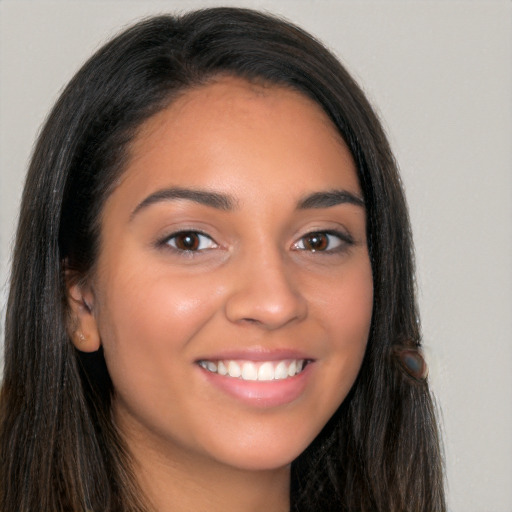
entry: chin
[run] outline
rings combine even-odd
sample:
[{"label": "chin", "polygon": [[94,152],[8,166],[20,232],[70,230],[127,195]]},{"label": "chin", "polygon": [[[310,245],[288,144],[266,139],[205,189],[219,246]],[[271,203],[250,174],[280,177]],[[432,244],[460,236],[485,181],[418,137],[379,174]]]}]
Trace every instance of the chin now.
[{"label": "chin", "polygon": [[316,434],[305,437],[298,438],[280,433],[272,436],[263,436],[258,439],[256,436],[246,440],[239,437],[235,443],[231,440],[223,446],[216,445],[216,454],[211,454],[220,462],[241,470],[254,471],[270,471],[288,467],[310,444]]}]

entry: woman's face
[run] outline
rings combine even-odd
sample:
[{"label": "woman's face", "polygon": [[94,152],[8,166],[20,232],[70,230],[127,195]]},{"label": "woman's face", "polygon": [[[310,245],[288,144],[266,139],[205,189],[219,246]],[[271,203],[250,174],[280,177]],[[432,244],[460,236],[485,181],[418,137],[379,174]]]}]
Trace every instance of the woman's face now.
[{"label": "woman's face", "polygon": [[346,146],[320,107],[300,94],[285,88],[251,85],[241,79],[225,78],[189,91],[144,124],[131,148],[130,157],[123,179],[107,201],[103,212],[100,253],[93,279],[82,292],[92,309],[87,337],[100,340],[115,390],[114,412],[121,431],[138,453],[151,449],[168,456],[213,461],[244,469],[268,469],[286,466],[310,444],[347,395],[357,375],[365,351],[372,311],[372,277],[365,234],[365,211],[353,161]]}]

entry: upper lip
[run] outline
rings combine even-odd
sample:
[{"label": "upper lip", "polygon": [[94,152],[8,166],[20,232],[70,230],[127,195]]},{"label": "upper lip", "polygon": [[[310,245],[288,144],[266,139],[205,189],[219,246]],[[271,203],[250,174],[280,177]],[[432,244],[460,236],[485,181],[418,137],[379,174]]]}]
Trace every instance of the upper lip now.
[{"label": "upper lip", "polygon": [[258,348],[240,349],[233,349],[223,350],[213,353],[206,354],[202,357],[197,358],[196,361],[238,360],[253,361],[277,361],[290,359],[301,360],[314,360],[314,358],[302,351],[295,349],[272,349],[257,347]]}]

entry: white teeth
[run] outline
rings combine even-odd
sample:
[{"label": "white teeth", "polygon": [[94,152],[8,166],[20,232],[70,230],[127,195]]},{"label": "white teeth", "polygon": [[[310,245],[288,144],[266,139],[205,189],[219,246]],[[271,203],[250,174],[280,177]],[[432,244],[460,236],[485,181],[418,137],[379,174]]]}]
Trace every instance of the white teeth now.
[{"label": "white teeth", "polygon": [[288,370],[285,362],[281,362],[276,366],[274,376],[275,380],[280,379],[285,379],[288,375]]},{"label": "white teeth", "polygon": [[219,361],[217,367],[217,373],[219,373],[221,375],[227,375],[228,371],[223,361]]},{"label": "white teeth", "polygon": [[229,376],[231,377],[235,377],[236,378],[241,376],[241,369],[239,365],[239,364],[234,361],[229,361],[227,368]]},{"label": "white teeth", "polygon": [[258,373],[257,380],[262,381],[269,381],[274,379],[274,370],[273,366],[271,362],[264,362],[260,367],[258,371]]},{"label": "white teeth", "polygon": [[218,373],[219,375],[242,379],[248,381],[263,381],[282,380],[296,375],[302,371],[306,364],[306,360],[290,360],[257,362],[249,361],[223,360],[214,361],[202,360],[198,362],[201,367],[213,373]]},{"label": "white teeth", "polygon": [[250,363],[244,363],[242,366],[242,372],[241,376],[243,380],[257,380],[258,378],[258,372],[254,364],[249,362]]}]

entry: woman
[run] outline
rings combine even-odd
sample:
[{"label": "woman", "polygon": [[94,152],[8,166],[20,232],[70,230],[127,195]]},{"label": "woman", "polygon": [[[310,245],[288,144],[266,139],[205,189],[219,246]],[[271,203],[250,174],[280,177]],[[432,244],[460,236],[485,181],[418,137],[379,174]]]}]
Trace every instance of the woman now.
[{"label": "woman", "polygon": [[436,511],[445,509],[437,428],[419,349],[420,337],[414,295],[411,244],[406,207],[394,161],[379,122],[361,91],[333,56],[307,34],[285,22],[249,10],[223,8],[149,19],[120,34],[88,61],[66,88],[42,131],[27,178],[17,238],[6,322],[6,359],[1,404],[1,508],[5,511],[262,510]]}]

